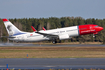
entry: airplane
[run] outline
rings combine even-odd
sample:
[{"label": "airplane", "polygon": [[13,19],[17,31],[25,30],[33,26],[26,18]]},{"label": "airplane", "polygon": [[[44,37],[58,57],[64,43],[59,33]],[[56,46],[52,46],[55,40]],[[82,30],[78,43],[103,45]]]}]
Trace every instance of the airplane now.
[{"label": "airplane", "polygon": [[9,40],[13,40],[17,42],[22,41],[29,42],[42,41],[49,40],[47,41],[52,41],[53,44],[57,43],[57,39],[61,40],[70,39],[71,39],[71,37],[84,35],[91,34],[96,34],[102,30],[103,30],[103,27],[97,26],[99,25],[91,24],[82,25],[67,27],[54,29],[48,30],[44,30],[36,31],[34,27],[31,28],[35,31],[33,32],[25,32],[21,31],[16,27],[7,19],[2,19],[6,28],[7,31],[9,35],[7,38],[9,38]]}]

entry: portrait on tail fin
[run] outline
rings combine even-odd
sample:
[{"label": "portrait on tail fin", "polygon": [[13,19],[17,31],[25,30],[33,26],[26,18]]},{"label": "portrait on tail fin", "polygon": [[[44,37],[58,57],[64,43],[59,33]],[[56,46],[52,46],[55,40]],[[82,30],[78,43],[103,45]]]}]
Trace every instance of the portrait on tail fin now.
[{"label": "portrait on tail fin", "polygon": [[9,32],[9,35],[13,35],[12,26],[10,25],[8,25],[7,28]]}]

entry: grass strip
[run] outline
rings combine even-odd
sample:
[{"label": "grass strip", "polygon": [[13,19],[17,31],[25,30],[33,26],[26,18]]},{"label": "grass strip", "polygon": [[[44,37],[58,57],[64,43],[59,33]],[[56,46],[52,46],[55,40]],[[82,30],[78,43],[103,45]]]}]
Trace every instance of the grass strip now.
[{"label": "grass strip", "polygon": [[0,47],[0,58],[27,58],[27,57],[27,53],[29,57],[28,58],[105,58],[105,47]]}]

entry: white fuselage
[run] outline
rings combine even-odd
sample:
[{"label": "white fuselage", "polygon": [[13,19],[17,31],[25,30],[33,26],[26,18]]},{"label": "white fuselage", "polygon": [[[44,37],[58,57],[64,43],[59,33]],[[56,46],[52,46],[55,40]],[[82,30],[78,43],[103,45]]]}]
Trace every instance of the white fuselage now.
[{"label": "white fuselage", "polygon": [[[69,39],[74,36],[79,36],[79,33],[78,26],[74,26],[70,27],[60,28],[49,30],[44,31],[44,30],[39,31],[39,32],[49,34],[58,35],[60,39],[61,40],[65,39]],[[23,32],[23,34],[15,35],[12,36],[16,38],[9,38],[10,40],[21,41],[37,41],[50,40],[50,38],[46,36],[33,32],[31,33],[27,32]],[[69,36],[69,37],[68,38],[68,36]]]}]

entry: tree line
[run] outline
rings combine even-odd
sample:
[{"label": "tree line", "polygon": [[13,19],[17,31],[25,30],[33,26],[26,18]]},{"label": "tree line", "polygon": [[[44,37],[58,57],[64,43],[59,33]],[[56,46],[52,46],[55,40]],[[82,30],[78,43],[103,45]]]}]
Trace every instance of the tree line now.
[{"label": "tree line", "polygon": [[[90,24],[95,24],[103,27],[104,29],[96,35],[95,36],[93,39],[93,34],[80,36],[76,37],[73,37],[69,40],[62,40],[62,42],[101,42],[105,41],[103,40],[105,36],[105,19],[96,19],[92,18],[88,19],[84,19],[81,17],[63,17],[59,18],[53,17],[49,17],[51,18],[29,18],[15,19],[17,18],[13,19],[9,19],[9,21],[13,23],[16,27],[23,31],[32,32],[34,31],[31,29],[31,25],[32,26],[37,30],[39,31],[40,29],[41,31],[43,26],[46,30],[52,29],[66,27],[79,25]],[[0,19],[0,37],[3,36],[8,36],[7,32],[3,23],[2,19]],[[8,40],[5,38],[0,38],[1,43],[2,42],[6,42]]]}]

